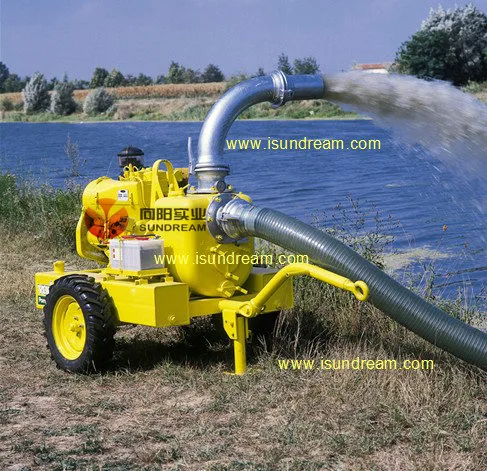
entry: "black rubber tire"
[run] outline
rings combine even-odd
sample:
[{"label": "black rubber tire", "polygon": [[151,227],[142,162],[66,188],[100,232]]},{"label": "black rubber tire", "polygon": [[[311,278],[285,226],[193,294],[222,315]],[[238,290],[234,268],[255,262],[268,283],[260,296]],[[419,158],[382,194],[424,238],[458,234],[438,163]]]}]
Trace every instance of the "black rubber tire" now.
[{"label": "black rubber tire", "polygon": [[[114,345],[115,321],[111,302],[106,292],[99,283],[95,282],[93,278],[83,275],[67,275],[56,280],[49,290],[44,308],[44,327],[48,345],[52,356],[58,367],[66,371],[78,373],[87,373],[101,371],[112,357]],[[73,297],[81,308],[86,328],[86,339],[83,350],[79,357],[73,360],[68,359],[59,351],[54,338],[52,325],[54,308],[58,300],[65,295]]]}]

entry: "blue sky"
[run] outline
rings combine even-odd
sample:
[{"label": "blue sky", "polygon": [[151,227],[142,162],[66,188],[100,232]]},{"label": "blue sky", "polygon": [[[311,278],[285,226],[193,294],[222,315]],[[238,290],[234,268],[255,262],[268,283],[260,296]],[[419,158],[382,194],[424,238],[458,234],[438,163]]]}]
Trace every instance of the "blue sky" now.
[{"label": "blue sky", "polygon": [[[142,72],[152,76],[165,73],[172,59],[194,69],[203,69],[210,61],[220,66],[225,74],[256,71],[261,65],[267,72],[275,69],[278,53],[285,52],[291,59],[310,55],[316,57],[323,73],[349,69],[354,62],[377,62],[393,60],[397,48],[417,30],[431,7],[438,7],[439,1],[425,0],[151,0],[0,0],[1,59],[11,71],[23,76],[39,70],[48,77],[61,76],[66,72],[71,78],[89,79],[95,67],[118,68],[125,74]],[[473,4],[487,13],[487,0],[475,0]],[[460,1],[441,0],[443,7],[465,4]]]}]

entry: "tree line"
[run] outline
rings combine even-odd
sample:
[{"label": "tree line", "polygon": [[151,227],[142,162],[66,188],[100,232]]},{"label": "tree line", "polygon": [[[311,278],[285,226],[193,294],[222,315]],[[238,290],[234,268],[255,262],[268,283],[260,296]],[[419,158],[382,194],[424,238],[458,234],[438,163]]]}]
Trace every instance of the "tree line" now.
[{"label": "tree line", "polygon": [[[394,70],[426,79],[434,79],[447,80],[458,86],[470,83],[479,83],[487,80],[487,16],[471,4],[446,10],[441,7],[431,10],[429,15],[415,34],[401,45],[396,54]],[[74,89],[93,89],[132,86],[146,86],[154,84],[172,84],[222,82],[226,79],[220,68],[214,64],[208,64],[202,72],[172,61],[166,75],[160,75],[153,78],[141,73],[136,76],[129,74],[124,76],[121,71],[115,68],[110,71],[102,67],[96,67],[90,80],[69,80],[66,74],[61,81],[53,77],[48,83],[39,72],[32,77],[22,77],[10,72],[6,64],[0,61],[0,93],[24,91],[24,104],[27,96],[39,95],[42,99],[33,107],[37,109],[46,109],[47,95],[40,92],[54,91],[50,106],[55,108],[56,99],[70,105],[62,109],[70,111],[74,107],[71,94]],[[319,72],[319,65],[314,57],[296,58],[292,64],[287,55],[283,53],[277,57],[277,68],[287,74],[313,74]],[[254,75],[241,74],[227,79],[229,85],[253,76],[265,75],[265,71],[261,66]],[[72,101],[62,98],[70,95]]]},{"label": "tree line", "polygon": [[[219,67],[214,64],[208,64],[202,72],[180,64],[172,60],[166,75],[159,75],[154,78],[142,73],[136,76],[131,74],[124,75],[119,69],[114,68],[110,71],[102,67],[96,67],[89,81],[77,79],[70,80],[66,74],[61,80],[55,77],[47,82],[47,91],[53,91],[59,83],[69,83],[73,89],[92,89],[101,87],[112,88],[131,86],[147,86],[157,84],[209,83],[214,82],[222,82],[226,80],[225,76]],[[281,54],[278,59],[277,68],[289,74],[313,73],[317,72],[319,68],[315,58],[311,57],[296,59],[292,68],[288,56]],[[24,89],[32,77],[28,76],[23,78],[16,74],[10,72],[6,64],[0,61],[0,93],[20,92]],[[264,70],[261,66],[255,75],[265,75]]]}]

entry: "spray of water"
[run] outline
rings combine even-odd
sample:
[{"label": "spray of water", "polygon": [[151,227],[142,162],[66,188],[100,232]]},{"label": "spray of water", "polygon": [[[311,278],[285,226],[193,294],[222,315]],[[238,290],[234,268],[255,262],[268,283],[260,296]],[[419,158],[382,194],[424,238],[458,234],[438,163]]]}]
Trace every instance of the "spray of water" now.
[{"label": "spray of water", "polygon": [[469,200],[468,208],[456,200],[451,202],[462,211],[476,211],[479,222],[479,239],[487,246],[487,232],[485,224],[485,215],[487,211],[487,191],[478,191],[487,187],[487,106],[468,94],[459,90],[445,82],[420,80],[409,76],[389,74],[371,74],[354,72],[325,76],[326,91],[325,98],[347,108],[369,116],[381,127],[392,130],[395,140],[407,144],[420,144],[424,149],[423,155],[429,155],[437,159],[446,171],[453,171],[459,177],[458,182],[464,188]]},{"label": "spray of water", "polygon": [[445,82],[420,80],[410,76],[382,74],[369,74],[357,72],[351,72],[325,76],[326,89],[325,98],[338,104],[373,118],[379,126],[392,129],[395,137],[407,142],[421,144],[430,154],[469,177],[487,178],[487,106],[468,94],[459,90]]}]

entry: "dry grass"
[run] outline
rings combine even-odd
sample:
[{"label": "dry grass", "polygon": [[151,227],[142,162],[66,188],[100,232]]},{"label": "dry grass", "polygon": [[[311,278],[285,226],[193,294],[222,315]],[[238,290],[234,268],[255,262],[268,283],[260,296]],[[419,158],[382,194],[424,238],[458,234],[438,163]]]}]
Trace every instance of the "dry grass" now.
[{"label": "dry grass", "polygon": [[[225,89],[225,81],[218,83],[175,84],[166,84],[146,86],[141,86],[121,87],[108,89],[108,91],[114,95],[116,99],[137,99],[158,98],[197,97],[212,97],[219,96]],[[7,93],[0,95],[4,98],[10,99],[14,104],[22,102],[22,92],[15,93]],[[73,94],[76,101],[82,102],[91,90],[75,90]]]},{"label": "dry grass", "polygon": [[[13,237],[4,231],[0,233],[0,371],[0,468],[8,470],[32,469],[175,470],[372,470],[484,470],[487,466],[487,375],[431,348],[378,313],[330,290],[318,296],[312,285],[313,302],[304,289],[297,301],[301,309],[289,312],[279,326],[274,355],[258,348],[251,361],[252,373],[240,378],[223,374],[231,367],[232,353],[225,340],[219,341],[204,321],[188,329],[159,330],[139,327],[125,327],[118,333],[115,358],[108,373],[90,376],[71,375],[58,370],[50,359],[41,330],[41,313],[33,307],[33,276],[36,271],[50,268],[50,263],[61,255],[67,259],[67,266],[85,266],[73,253],[54,253],[28,237]],[[437,367],[432,371],[279,371],[275,359],[294,355],[332,358],[403,358],[435,357]]]},{"label": "dry grass", "polygon": [[[282,315],[273,339],[274,350],[270,354],[257,338],[250,359],[251,372],[241,379],[223,374],[232,368],[232,349],[206,318],[188,328],[160,330],[127,326],[117,333],[115,357],[107,373],[89,376],[71,375],[57,370],[46,349],[42,329],[42,313],[34,308],[33,276],[36,271],[49,270],[56,259],[65,258],[68,269],[92,266],[74,255],[72,241],[80,197],[78,189],[56,191],[15,184],[13,176],[0,177],[0,427],[0,469],[98,470],[315,470],[328,469],[361,470],[375,469],[394,470],[484,470],[487,466],[487,375],[436,349],[383,316],[380,312],[314,280],[299,279],[296,284],[296,308]],[[350,359],[403,359],[434,358],[436,367],[431,371],[280,371],[276,360],[285,358]]]},{"label": "dry grass", "polygon": [[177,116],[185,116],[193,109],[202,110],[203,119],[207,111],[214,103],[216,99],[209,97],[192,98],[184,97],[176,98],[164,98],[142,99],[130,99],[122,100],[117,102],[117,108],[113,118],[117,120],[124,120],[132,118],[134,116],[145,116],[150,117],[155,116],[159,119],[173,120]]}]

